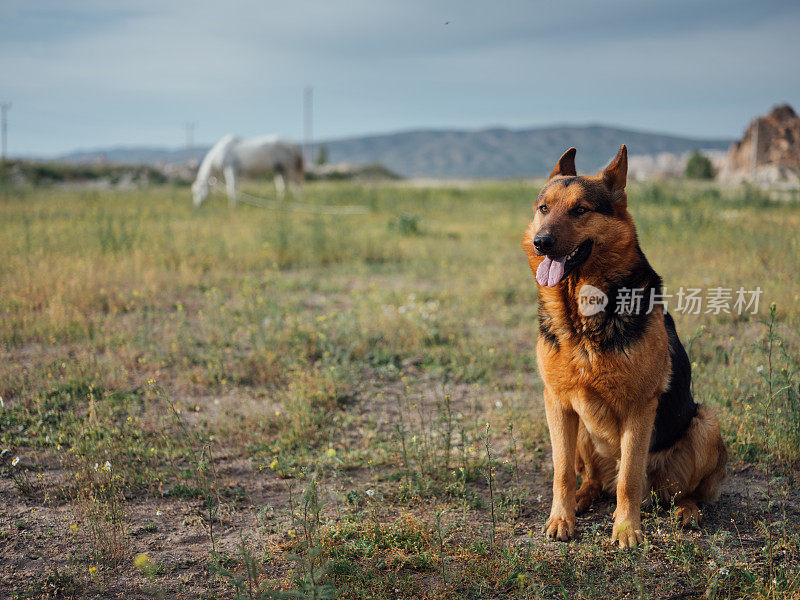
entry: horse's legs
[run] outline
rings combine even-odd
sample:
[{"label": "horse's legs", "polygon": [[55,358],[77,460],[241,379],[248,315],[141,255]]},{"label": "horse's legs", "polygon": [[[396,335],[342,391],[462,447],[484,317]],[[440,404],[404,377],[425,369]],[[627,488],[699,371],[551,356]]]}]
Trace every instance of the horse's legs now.
[{"label": "horse's legs", "polygon": [[293,196],[297,197],[298,199],[302,200],[303,192],[303,175],[302,170],[295,169],[291,174],[289,178],[289,187],[291,191]]},{"label": "horse's legs", "polygon": [[277,200],[282,201],[284,197],[286,188],[286,184],[283,175],[280,173],[276,173],[274,177],[274,183],[276,190]]},{"label": "horse's legs", "polygon": [[237,203],[237,195],[236,188],[237,184],[236,177],[236,172],[233,166],[225,166],[223,172],[225,179],[227,193],[229,197],[229,202],[231,207],[235,207]]}]

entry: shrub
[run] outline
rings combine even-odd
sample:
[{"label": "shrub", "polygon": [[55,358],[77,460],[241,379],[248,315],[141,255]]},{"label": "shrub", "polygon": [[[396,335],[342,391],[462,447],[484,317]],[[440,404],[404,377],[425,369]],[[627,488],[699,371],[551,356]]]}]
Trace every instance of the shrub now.
[{"label": "shrub", "polygon": [[690,156],[685,169],[685,177],[691,179],[713,179],[714,176],[713,167],[710,159],[698,151],[696,151]]}]

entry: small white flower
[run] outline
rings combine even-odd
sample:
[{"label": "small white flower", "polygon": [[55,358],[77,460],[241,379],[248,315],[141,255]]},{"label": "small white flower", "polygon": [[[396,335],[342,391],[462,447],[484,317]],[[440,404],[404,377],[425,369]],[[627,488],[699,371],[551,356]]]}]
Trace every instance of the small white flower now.
[{"label": "small white flower", "polygon": [[108,461],[106,461],[103,467],[105,471],[110,471],[112,466],[110,462]]},{"label": "small white flower", "polygon": [[728,575],[730,572],[728,568],[726,567],[722,567],[719,569],[719,573],[724,576]]},{"label": "small white flower", "polygon": [[156,512],[156,516],[161,516],[163,514],[161,510],[157,510]]},{"label": "small white flower", "polygon": [[96,463],[94,465],[94,470],[97,471],[99,470],[99,465],[100,464]]},{"label": "small white flower", "polygon": [[20,457],[18,456],[16,456],[12,461],[12,466],[16,466],[20,461]]},{"label": "small white flower", "polygon": [[0,457],[4,456],[4,455],[10,451],[8,448],[4,448],[0,453]]},{"label": "small white flower", "polygon": [[536,498],[537,502],[541,503],[542,501],[542,496],[540,493]]},{"label": "small white flower", "polygon": [[503,405],[501,401],[500,402],[499,400],[495,402],[495,406],[498,408],[502,408]]},{"label": "small white flower", "polygon": [[375,492],[373,489],[368,489],[366,492],[367,495],[371,497],[374,496]]},{"label": "small white flower", "polygon": [[756,367],[756,371],[759,373],[761,373],[764,371],[764,367],[763,365],[759,365]]}]

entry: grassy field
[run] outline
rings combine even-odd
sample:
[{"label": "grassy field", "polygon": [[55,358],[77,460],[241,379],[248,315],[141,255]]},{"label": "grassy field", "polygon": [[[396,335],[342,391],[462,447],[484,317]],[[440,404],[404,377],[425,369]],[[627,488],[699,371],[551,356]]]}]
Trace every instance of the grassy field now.
[{"label": "grassy field", "polygon": [[[537,330],[536,286],[519,245],[538,189],[535,183],[509,182],[430,188],[401,184],[310,184],[304,192],[305,203],[366,205],[364,215],[321,215],[244,206],[231,210],[220,196],[193,211],[188,189],[168,186],[130,192],[0,188],[0,596],[11,598],[271,598],[275,597],[344,598],[800,598],[800,404],[797,371],[800,366],[800,202],[771,200],[761,192],[684,184],[645,185],[630,189],[630,203],[644,250],[672,293],[680,287],[762,289],[759,314],[674,314],[693,363],[695,397],[719,413],[732,459],[720,502],[705,509],[702,530],[679,530],[666,510],[647,509],[644,521],[647,542],[635,552],[622,552],[609,543],[614,499],[604,499],[578,521],[578,539],[570,544],[545,542],[539,533],[549,508],[552,467],[534,353]],[[269,186],[250,183],[250,193],[269,193]]]}]

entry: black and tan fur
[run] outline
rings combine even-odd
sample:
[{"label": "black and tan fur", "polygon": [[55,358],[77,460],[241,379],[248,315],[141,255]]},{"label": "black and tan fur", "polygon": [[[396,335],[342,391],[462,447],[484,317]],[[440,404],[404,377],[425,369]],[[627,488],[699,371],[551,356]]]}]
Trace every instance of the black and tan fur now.
[{"label": "black and tan fur", "polygon": [[[547,256],[564,257],[584,243],[591,248],[589,256],[570,271],[554,287],[539,286],[540,333],[537,345],[537,360],[545,388],[544,398],[553,451],[554,474],[552,510],[543,530],[550,539],[568,540],[574,536],[576,512],[584,511],[603,490],[616,492],[617,501],[612,538],[622,547],[633,547],[642,541],[641,503],[651,488],[662,503],[676,502],[678,518],[685,524],[700,522],[699,503],[714,501],[724,480],[727,454],[716,418],[707,408],[695,404],[690,389],[691,372],[689,360],[677,334],[673,320],[658,304],[647,314],[649,290],[662,291],[662,282],[641,250],[626,200],[627,153],[624,145],[612,163],[596,177],[576,176],[574,148],[565,152],[538,197],[535,217],[524,236],[523,245],[534,273],[546,256],[534,244],[537,234],[552,236],[557,241]],[[578,291],[587,283],[603,291],[610,299],[605,311],[586,317],[578,309]],[[617,314],[617,295],[622,288],[646,290],[640,313]],[[577,474],[583,482],[577,490]]]}]

